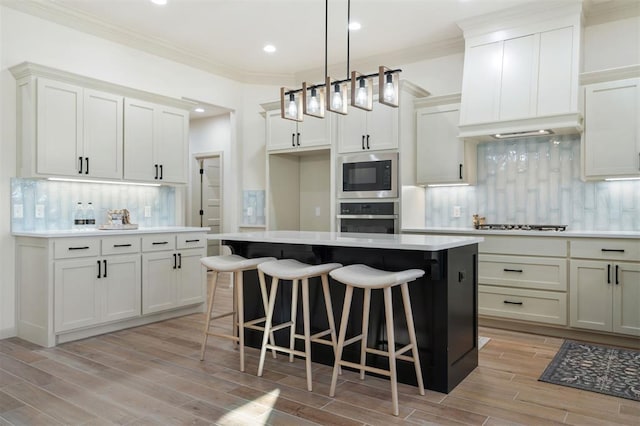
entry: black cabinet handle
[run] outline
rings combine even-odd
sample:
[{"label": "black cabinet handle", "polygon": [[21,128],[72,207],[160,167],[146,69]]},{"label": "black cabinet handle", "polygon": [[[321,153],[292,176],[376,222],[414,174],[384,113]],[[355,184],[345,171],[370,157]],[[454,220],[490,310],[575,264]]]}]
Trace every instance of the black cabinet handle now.
[{"label": "black cabinet handle", "polygon": [[523,305],[523,302],[514,302],[506,300],[503,301],[504,304],[519,305]]},{"label": "black cabinet handle", "polygon": [[462,180],[463,178],[463,165],[461,162],[459,165],[459,179]]},{"label": "black cabinet handle", "polygon": [[607,284],[610,284],[611,282],[611,264],[608,264],[607,267]]},{"label": "black cabinet handle", "polygon": [[619,265],[616,265],[615,268],[615,284],[618,285],[619,285]]},{"label": "black cabinet handle", "polygon": [[107,261],[105,258],[103,261],[104,267],[104,271],[103,278],[106,278],[107,276]]},{"label": "black cabinet handle", "polygon": [[121,247],[130,247],[133,245],[131,244],[114,244],[113,246],[114,248]]},{"label": "black cabinet handle", "polygon": [[184,241],[187,243],[198,242],[201,240],[197,239],[190,239],[192,240],[188,240]]},{"label": "black cabinet handle", "polygon": [[168,241],[164,241],[160,242],[152,242],[152,245],[164,245],[168,244]]},{"label": "black cabinet handle", "polygon": [[362,135],[362,150],[366,149],[365,148],[365,135]]},{"label": "black cabinet handle", "polygon": [[156,164],[154,165],[155,169],[155,178],[153,178],[157,180],[158,178],[158,165]]},{"label": "black cabinet handle", "polygon": [[626,251],[623,249],[608,249],[604,248],[600,250],[603,252],[614,252],[623,253]]},{"label": "black cabinet handle", "polygon": [[86,167],[85,174],[89,174],[89,159],[90,158],[86,157],[85,158]]},{"label": "black cabinet handle", "polygon": [[83,172],[83,157],[79,156],[81,157],[78,157],[79,161],[79,172],[77,173],[82,174]]},{"label": "black cabinet handle", "polygon": [[523,273],[523,270],[521,269],[514,269],[504,268],[503,271],[506,272],[512,272]]},{"label": "black cabinet handle", "polygon": [[370,142],[370,136],[371,135],[367,134],[366,139],[366,145],[367,149],[370,149],[369,140]]},{"label": "black cabinet handle", "polygon": [[295,147],[295,133],[290,134],[292,135],[292,147]]},{"label": "black cabinet handle", "polygon": [[173,256],[174,262],[173,269],[177,269],[177,256],[174,252]]},{"label": "black cabinet handle", "polygon": [[97,279],[101,278],[101,264],[100,260],[97,260],[98,270]]},{"label": "black cabinet handle", "polygon": [[88,246],[84,246],[80,247],[69,247],[68,250],[85,250],[91,248]]},{"label": "black cabinet handle", "polygon": [[300,146],[300,133],[297,133],[297,146]]},{"label": "black cabinet handle", "polygon": [[181,258],[181,253],[178,253],[178,269],[181,269],[181,263],[182,265]]},{"label": "black cabinet handle", "polygon": [[159,179],[162,180],[163,178],[163,166],[162,164],[158,167],[160,167],[160,175]]}]

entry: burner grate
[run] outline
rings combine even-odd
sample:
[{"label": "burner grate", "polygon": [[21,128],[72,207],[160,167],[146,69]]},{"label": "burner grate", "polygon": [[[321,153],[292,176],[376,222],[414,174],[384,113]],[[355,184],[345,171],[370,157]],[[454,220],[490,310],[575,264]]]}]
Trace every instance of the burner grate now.
[{"label": "burner grate", "polygon": [[521,224],[479,224],[474,228],[481,230],[506,230],[529,231],[559,231],[557,232],[565,231],[568,225],[543,225]]}]

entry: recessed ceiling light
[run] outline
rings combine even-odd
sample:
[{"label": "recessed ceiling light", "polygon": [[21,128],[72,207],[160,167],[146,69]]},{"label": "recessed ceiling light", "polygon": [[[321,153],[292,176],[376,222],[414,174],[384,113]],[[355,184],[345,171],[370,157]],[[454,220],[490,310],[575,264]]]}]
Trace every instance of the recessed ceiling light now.
[{"label": "recessed ceiling light", "polygon": [[263,47],[264,52],[269,53],[273,53],[276,51],[276,47],[274,45],[268,44]]},{"label": "recessed ceiling light", "polygon": [[358,22],[354,22],[356,21],[352,22],[348,25],[349,30],[351,30],[355,31],[361,29],[361,24]]},{"label": "recessed ceiling light", "polygon": [[198,113],[202,113],[205,112],[204,108],[198,107],[193,110]]},{"label": "recessed ceiling light", "polygon": [[168,0],[149,0],[153,3],[157,5],[163,6],[167,4]]}]

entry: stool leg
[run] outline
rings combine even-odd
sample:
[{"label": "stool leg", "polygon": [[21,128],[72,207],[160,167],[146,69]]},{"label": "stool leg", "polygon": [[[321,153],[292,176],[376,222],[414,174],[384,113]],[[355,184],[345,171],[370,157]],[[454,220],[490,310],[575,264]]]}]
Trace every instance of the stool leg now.
[{"label": "stool leg", "polygon": [[419,391],[420,395],[425,395],[423,380],[419,358],[417,340],[415,332],[415,328],[407,283],[401,284],[401,289],[406,319],[410,342],[412,345],[412,352]]},{"label": "stool leg", "polygon": [[[334,358],[336,357],[337,343],[337,335],[336,330],[331,299],[329,291],[329,283],[327,274],[323,274],[321,277],[322,286],[324,298],[328,321],[329,327],[331,331],[331,341],[333,346],[334,352]],[[341,368],[338,373],[341,374]]]},{"label": "stool leg", "polygon": [[[262,297],[263,307],[265,314],[265,319],[268,308],[268,297],[265,285],[264,287],[260,285],[261,297]],[[274,337],[272,332],[269,337],[270,344],[274,346]],[[275,349],[272,349],[272,356],[275,360],[276,358],[276,353]]]},{"label": "stool leg", "polygon": [[[362,325],[361,342],[361,354],[360,363],[363,368],[366,364],[366,353],[368,338],[368,331],[370,310],[371,294],[371,288],[364,288],[363,311]],[[364,381],[365,375],[365,370],[361,368],[360,373],[360,379]]]},{"label": "stool leg", "polygon": [[[298,289],[298,280],[294,279],[292,282],[292,288],[291,311],[291,320],[292,324],[290,328],[290,350],[293,351],[295,346],[296,323],[297,317],[297,311]],[[294,362],[294,357],[293,353],[289,353],[289,362]]]},{"label": "stool leg", "polygon": [[236,306],[234,307],[238,321],[235,328],[237,332],[240,356],[240,371],[245,372],[245,359],[244,352],[245,354],[244,335],[244,321],[243,298],[243,272],[237,270],[234,285],[234,292],[236,295]]},{"label": "stool leg", "polygon": [[311,343],[310,336],[311,336],[310,325],[309,292],[309,279],[305,277],[302,281],[302,293],[303,315],[305,354],[305,360],[308,391],[312,391],[312,383],[311,360]]},{"label": "stool leg", "polygon": [[340,329],[337,346],[337,352],[332,377],[331,385],[329,394],[331,398],[335,396],[335,390],[337,382],[338,372],[340,365],[346,333],[348,319],[350,311],[352,297],[353,291],[353,287],[347,285],[346,288],[341,319],[340,325]]},{"label": "stool leg", "polygon": [[[258,376],[262,376],[266,352],[266,348],[267,342],[271,333],[272,321],[275,302],[278,284],[278,279],[273,276],[266,317],[265,326],[260,356],[258,371]],[[259,276],[260,284],[264,292],[266,292],[266,286],[263,272],[259,270]]]},{"label": "stool leg", "polygon": [[387,332],[389,362],[390,376],[392,397],[393,411],[395,417],[399,415],[398,401],[397,384],[396,357],[394,327],[393,317],[392,296],[391,287],[385,287],[384,290],[385,317]]},{"label": "stool leg", "polygon": [[208,307],[205,322],[204,328],[203,339],[201,348],[200,361],[204,360],[204,356],[208,337],[208,333],[211,320],[211,316],[213,308],[214,296],[216,288],[218,273],[217,271],[213,271],[212,284],[209,297],[208,303]]},{"label": "stool leg", "polygon": [[[238,336],[238,315],[237,308],[238,304],[237,299],[238,301],[237,284],[238,276],[242,274],[242,271],[236,271],[232,272],[232,276],[230,282],[231,287],[232,285],[232,298],[233,296],[232,303],[233,308],[232,321],[232,335],[236,337]],[[236,346],[238,342],[234,341],[233,345]]]}]

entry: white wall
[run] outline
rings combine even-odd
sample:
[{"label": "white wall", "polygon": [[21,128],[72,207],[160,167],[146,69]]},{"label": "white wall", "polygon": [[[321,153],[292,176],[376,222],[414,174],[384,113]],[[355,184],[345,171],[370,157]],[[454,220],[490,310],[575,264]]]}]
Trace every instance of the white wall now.
[{"label": "white wall", "polygon": [[640,16],[613,21],[586,27],[584,31],[583,71],[587,72],[640,64]]},{"label": "white wall", "polygon": [[454,93],[458,93],[461,91],[464,56],[463,52],[458,52],[446,56],[429,59],[409,64],[405,64],[398,66],[403,70],[401,78],[409,81],[423,88],[431,93],[431,95],[440,95]]}]

